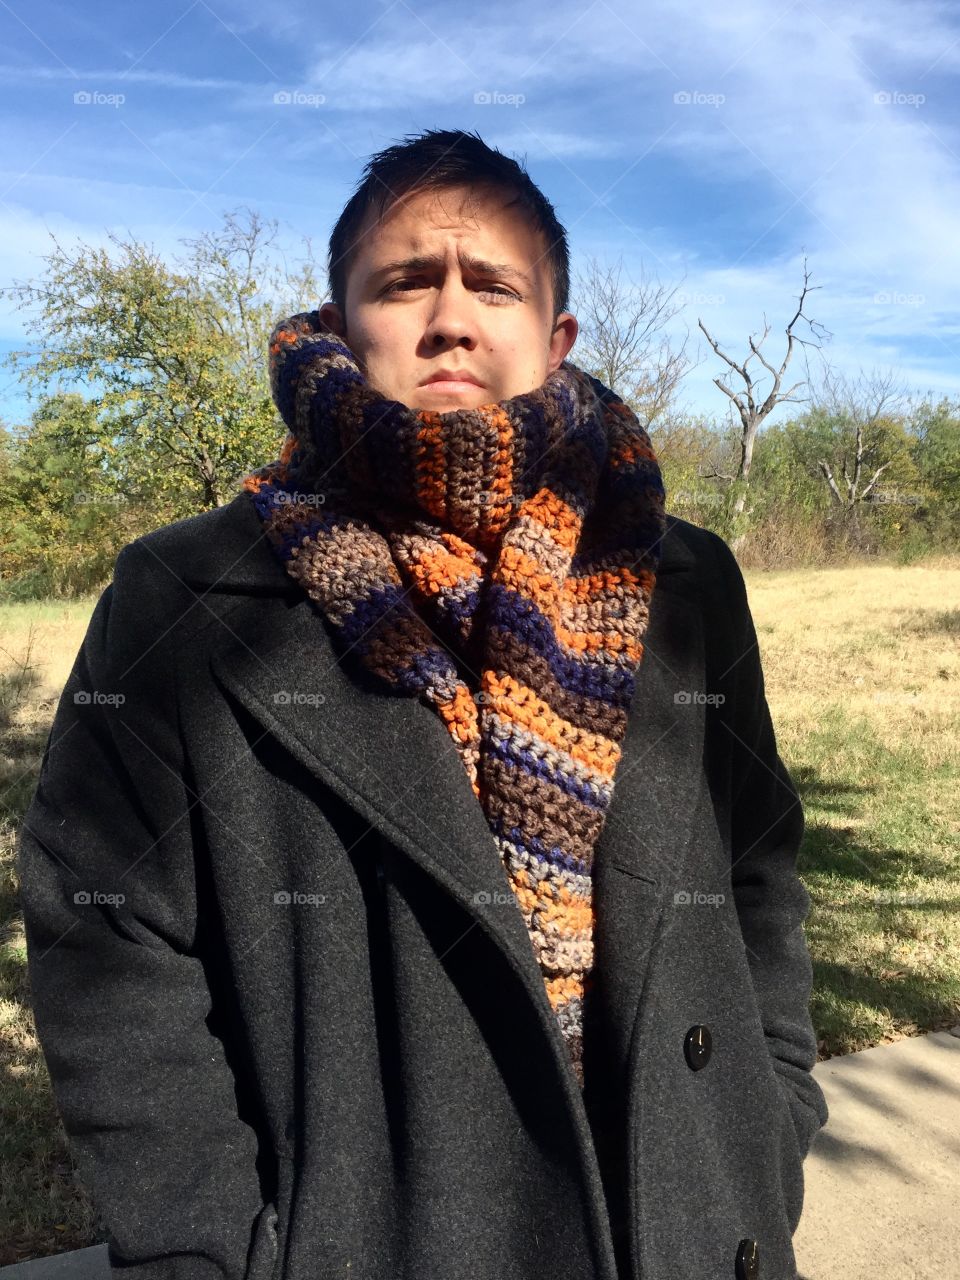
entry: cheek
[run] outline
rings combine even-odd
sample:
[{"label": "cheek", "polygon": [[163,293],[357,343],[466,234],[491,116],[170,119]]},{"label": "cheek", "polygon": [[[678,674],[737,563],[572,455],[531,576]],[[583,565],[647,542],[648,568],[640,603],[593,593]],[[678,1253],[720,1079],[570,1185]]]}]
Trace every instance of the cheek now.
[{"label": "cheek", "polygon": [[362,320],[355,325],[353,350],[368,362],[376,362],[382,365],[396,363],[410,347],[409,325],[405,325],[400,317],[395,314],[378,315],[375,325],[365,324]]}]

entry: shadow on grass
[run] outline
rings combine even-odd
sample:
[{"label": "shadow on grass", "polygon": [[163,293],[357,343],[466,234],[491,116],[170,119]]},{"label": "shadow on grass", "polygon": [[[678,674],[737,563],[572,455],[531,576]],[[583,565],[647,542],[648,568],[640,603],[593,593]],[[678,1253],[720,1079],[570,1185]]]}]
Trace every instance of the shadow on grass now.
[{"label": "shadow on grass", "polygon": [[899,629],[920,636],[929,636],[941,633],[956,635],[960,635],[960,609],[949,609],[925,614],[914,622],[902,624]]},{"label": "shadow on grass", "polygon": [[[41,681],[34,667],[24,666],[13,672],[0,673],[0,818],[17,823],[21,821],[35,789],[44,747],[50,732],[58,699],[39,697]],[[28,719],[23,713],[28,706],[32,715]]]},{"label": "shadow on grass", "polygon": [[[815,974],[810,1007],[822,1057],[855,1051],[891,1038],[890,1031],[912,1035],[942,1029],[960,1021],[960,970],[932,962],[930,935],[960,908],[960,898],[945,899],[942,893],[924,889],[924,882],[939,886],[950,874],[950,861],[934,849],[904,848],[863,841],[862,819],[874,795],[889,784],[879,768],[876,785],[838,782],[823,777],[815,767],[804,765],[790,771],[808,816],[797,867],[810,894],[812,908],[805,924]],[[858,825],[843,826],[844,816]]]},{"label": "shadow on grass", "polygon": [[[872,884],[878,892],[894,889],[907,878],[941,879],[949,870],[949,864],[943,857],[914,850],[879,846],[877,842],[866,844],[860,840],[864,811],[869,809],[869,799],[880,791],[881,781],[872,786],[826,780],[813,766],[803,765],[790,770],[807,817],[798,865],[800,873],[819,873],[847,881],[851,886]],[[858,825],[845,827],[840,823],[823,822],[809,816],[814,809],[841,819],[846,816]]]},{"label": "shadow on grass", "polygon": [[925,970],[914,968],[903,962],[894,970],[879,966],[875,974],[867,966],[844,964],[827,960],[815,960],[811,1012],[824,1056],[854,1052],[893,1037],[883,1035],[883,1027],[892,1022],[900,1034],[907,1035],[945,1029],[957,1023],[960,988],[953,978],[933,979]]}]

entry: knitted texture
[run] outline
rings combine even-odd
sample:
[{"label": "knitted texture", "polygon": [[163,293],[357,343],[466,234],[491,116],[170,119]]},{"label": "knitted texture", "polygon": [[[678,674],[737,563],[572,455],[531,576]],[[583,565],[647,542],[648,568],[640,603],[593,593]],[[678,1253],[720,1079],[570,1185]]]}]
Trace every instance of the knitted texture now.
[{"label": "knitted texture", "polygon": [[612,798],[665,526],[663,479],[648,436],[631,410],[601,383],[566,361],[533,391],[473,409],[436,412],[394,402],[369,385],[348,345],[310,311],[280,322],[270,336],[270,390],[288,430],[278,460],[243,478],[277,556],[328,621],[343,667],[391,692],[420,697],[441,716],[495,838],[509,886],[519,906],[578,1080],[583,1086],[583,1016],[593,970],[593,851]]}]

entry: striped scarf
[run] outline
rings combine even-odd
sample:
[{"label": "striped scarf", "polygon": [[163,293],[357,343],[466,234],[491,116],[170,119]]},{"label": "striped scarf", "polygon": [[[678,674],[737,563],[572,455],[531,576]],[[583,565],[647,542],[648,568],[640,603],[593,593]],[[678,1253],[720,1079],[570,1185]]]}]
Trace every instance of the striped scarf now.
[{"label": "striped scarf", "polygon": [[601,383],[566,361],[535,390],[473,409],[439,412],[409,408],[370,387],[347,344],[310,311],[280,322],[270,336],[269,365],[272,395],[288,431],[278,460],[244,477],[273,550],[326,618],[343,656],[389,691],[424,698],[445,723],[491,829],[582,1088],[583,1012],[593,965],[592,853],[611,801],[665,528],[663,479],[648,436],[629,407]]}]

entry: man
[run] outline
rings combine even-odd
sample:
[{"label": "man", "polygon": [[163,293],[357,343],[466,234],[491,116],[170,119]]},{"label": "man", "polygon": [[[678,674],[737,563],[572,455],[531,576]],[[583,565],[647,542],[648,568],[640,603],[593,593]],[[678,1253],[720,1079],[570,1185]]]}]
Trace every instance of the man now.
[{"label": "man", "polygon": [[803,810],[776,747],[742,574],[721,538],[664,513],[659,469],[642,427],[612,392],[568,362],[578,325],[567,310],[567,241],[551,207],[520,166],[466,133],[434,130],[374,156],[330,238],[331,303],[278,324],[270,345],[271,388],[289,432],[278,461],[251,473],[231,504],[155,531],[125,547],[95,611],[56,716],[18,855],[37,1024],[64,1122],[110,1235],[111,1265],[144,1280],[447,1277],[602,1280],[796,1276],[791,1239],[802,1211],[804,1158],[828,1111],[812,1070],[811,965],[802,927],[810,901],[795,872]]}]

